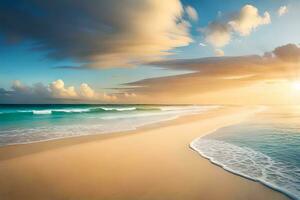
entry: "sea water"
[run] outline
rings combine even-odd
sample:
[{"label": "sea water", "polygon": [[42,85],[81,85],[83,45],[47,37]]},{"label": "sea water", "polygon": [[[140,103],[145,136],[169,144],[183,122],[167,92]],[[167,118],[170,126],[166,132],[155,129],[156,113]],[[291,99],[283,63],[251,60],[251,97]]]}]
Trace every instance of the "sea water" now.
[{"label": "sea water", "polygon": [[175,118],[179,116],[204,112],[208,110],[217,108],[219,106],[196,106],[198,105],[182,106],[154,105],[0,105],[0,146],[12,144],[28,143],[47,140],[70,137],[96,134],[111,133],[119,131],[132,130],[141,126]]},{"label": "sea water", "polygon": [[300,107],[299,106],[289,107],[270,108],[256,115],[247,121],[239,124],[223,128],[205,136],[194,140],[190,146],[212,162],[222,167],[228,171],[259,182],[283,193],[294,199],[300,199]]}]

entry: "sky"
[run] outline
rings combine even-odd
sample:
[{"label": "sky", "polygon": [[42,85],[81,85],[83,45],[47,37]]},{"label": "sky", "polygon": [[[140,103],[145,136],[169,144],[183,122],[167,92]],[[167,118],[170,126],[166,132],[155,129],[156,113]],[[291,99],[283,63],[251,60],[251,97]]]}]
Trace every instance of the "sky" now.
[{"label": "sky", "polygon": [[109,1],[101,0],[82,1],[56,0],[47,1],[29,0],[1,0],[0,5],[0,103],[163,103],[244,104],[300,104],[300,26],[298,20],[300,16],[300,2],[296,0],[227,0],[225,4],[223,0],[113,0]]}]

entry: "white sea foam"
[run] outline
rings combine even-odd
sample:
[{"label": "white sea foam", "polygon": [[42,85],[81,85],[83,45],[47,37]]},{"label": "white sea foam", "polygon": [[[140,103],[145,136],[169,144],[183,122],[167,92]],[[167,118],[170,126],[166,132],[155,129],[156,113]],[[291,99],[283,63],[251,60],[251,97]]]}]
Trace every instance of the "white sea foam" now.
[{"label": "white sea foam", "polygon": [[289,165],[281,162],[277,162],[268,156],[262,153],[249,148],[243,148],[232,144],[217,140],[211,139],[198,138],[191,142],[190,147],[196,151],[204,157],[210,160],[211,162],[220,166],[226,170],[231,172],[242,176],[252,180],[258,181],[274,189],[282,192],[294,199],[300,199],[300,190],[299,186],[300,182],[300,169],[294,166]]},{"label": "white sea foam", "polygon": [[106,111],[131,111],[136,110],[136,107],[118,107],[120,108],[116,107],[99,107],[102,109]]},{"label": "white sea foam", "polygon": [[137,109],[134,107],[123,107],[118,108],[108,107],[96,107],[94,108],[85,108],[87,109],[79,108],[61,109],[56,109],[38,110],[20,110],[17,112],[25,113],[42,114],[51,114],[55,112],[58,113],[81,113],[90,112],[99,109],[99,108],[105,111],[132,111]]},{"label": "white sea foam", "polygon": [[211,109],[219,108],[221,106],[159,106],[155,107],[155,106],[148,108],[150,107],[127,107],[129,106],[122,107],[110,107],[103,106],[99,107],[81,108],[64,108],[60,109],[60,108],[51,109],[25,110],[21,110],[4,112],[4,114],[6,113],[13,114],[14,112],[21,113],[30,113],[38,115],[41,114],[65,113],[83,113],[94,112],[100,109],[104,111],[117,111],[121,112],[126,111],[137,111],[135,110],[144,111],[151,110],[155,111],[172,112],[181,112],[200,111],[205,111]]},{"label": "white sea foam", "polygon": [[220,107],[214,106],[164,106],[159,108],[161,109],[157,112],[149,112],[135,113],[123,115],[106,116],[101,118],[102,119],[108,120],[109,119],[119,119],[136,118],[143,117],[160,116],[164,116],[168,118],[172,118],[172,119],[182,116],[190,114],[196,114],[210,110],[215,109]]},{"label": "white sea foam", "polygon": [[[22,113],[32,113],[34,111],[30,110],[17,110],[17,112]],[[7,112],[10,113],[15,113],[11,111],[12,112]]]},{"label": "white sea foam", "polygon": [[52,114],[52,111],[50,110],[33,110],[32,113],[35,114],[44,114],[42,115],[47,114]]},{"label": "white sea foam", "polygon": [[100,123],[94,124],[88,124],[66,125],[44,126],[45,127],[27,128],[25,129],[19,128],[11,130],[0,130],[0,146],[6,145],[19,144],[23,144],[42,141],[64,138],[74,137],[87,135],[102,134],[112,133],[121,131],[125,131],[134,130],[142,126],[169,120],[176,118],[176,116],[172,115],[158,115],[156,116],[147,116],[135,118],[122,118],[121,120],[118,118],[114,119],[110,119],[106,121],[100,121]]},{"label": "white sea foam", "polygon": [[77,109],[74,108],[72,109],[55,109],[51,110],[54,112],[58,112],[73,113],[79,113],[88,112],[92,109],[81,109],[75,108]]},{"label": "white sea foam", "polygon": [[92,110],[90,109],[83,109],[72,108],[68,109],[53,109],[37,110],[18,110],[17,112],[21,113],[25,113],[42,114],[52,114],[54,112],[71,113],[79,113],[88,112]]},{"label": "white sea foam", "polygon": [[[83,116],[82,121],[79,114],[77,115],[76,120],[70,117],[70,119],[75,120],[62,124],[51,124],[48,126],[43,125],[27,127],[4,128],[0,130],[0,146],[12,144],[28,143],[62,138],[86,135],[100,134],[111,133],[121,131],[132,130],[142,126],[160,122],[174,119],[180,116],[205,112],[200,105],[198,109],[188,109],[187,106],[181,109],[164,111],[149,108],[150,112],[146,109],[139,112],[128,112],[108,113],[97,112],[89,116]],[[34,110],[34,114],[50,114],[56,112],[86,112],[88,109],[81,109],[69,108],[67,109],[56,109]],[[102,109],[99,107],[92,107],[91,109]],[[116,107],[119,108],[132,108],[134,107]],[[109,107],[101,106],[105,108],[112,108],[114,107]],[[33,112],[33,109],[26,112]],[[216,109],[212,105],[211,109]],[[79,118],[79,122],[77,118]]]}]

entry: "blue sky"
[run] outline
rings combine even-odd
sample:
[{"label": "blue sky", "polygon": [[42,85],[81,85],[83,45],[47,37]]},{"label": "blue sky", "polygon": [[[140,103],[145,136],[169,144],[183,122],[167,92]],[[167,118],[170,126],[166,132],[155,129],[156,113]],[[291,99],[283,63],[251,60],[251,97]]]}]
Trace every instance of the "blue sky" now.
[{"label": "blue sky", "polygon": [[[266,26],[257,28],[252,34],[246,37],[237,37],[233,39],[233,41],[224,48],[229,56],[256,54],[262,54],[267,51],[270,51],[276,47],[282,45],[289,43],[299,43],[300,39],[300,26],[297,26],[297,21],[300,16],[299,12],[300,2],[296,1],[278,0],[254,0],[250,1],[238,0],[240,1],[232,0],[225,1],[219,0],[203,1],[187,0],[182,2],[186,4],[193,5],[197,10],[199,14],[199,20],[191,30],[196,42],[186,47],[179,48],[181,53],[173,57],[187,58],[208,57],[213,55],[213,49],[206,47],[199,47],[199,42],[203,42],[203,35],[198,31],[199,27],[206,27],[208,23],[216,19],[219,12],[226,13],[230,13],[240,9],[246,4],[250,4],[258,8],[261,13],[266,11],[270,12],[272,19],[272,23]],[[288,6],[289,12],[283,17],[277,17],[277,10],[284,5]]]},{"label": "blue sky", "polygon": [[[252,1],[236,0],[181,0],[182,7],[191,6],[197,11],[198,17],[197,21],[189,20],[190,26],[188,31],[193,42],[166,50],[173,53],[170,55],[161,57],[169,59],[184,59],[210,57],[215,56],[216,47],[208,43],[205,38],[205,34],[200,30],[207,28],[210,23],[214,21],[224,21],[230,16],[239,12],[246,4],[250,4],[258,9],[259,15],[263,15],[266,10],[271,16],[271,22],[267,24],[257,26],[248,36],[240,36],[237,32],[231,34],[231,40],[226,45],[217,48],[222,50],[226,56],[235,56],[256,54],[261,55],[266,52],[271,51],[276,47],[290,43],[298,44],[300,40],[300,27],[297,20],[300,19],[300,3],[295,0],[250,0]],[[60,78],[68,85],[79,87],[82,82],[87,83],[94,89],[110,92],[112,88],[120,87],[122,83],[126,83],[149,78],[174,75],[189,72],[184,69],[179,70],[163,69],[149,65],[144,65],[140,63],[133,66],[126,67],[117,65],[112,65],[108,67],[103,67],[75,69],[55,68],[62,66],[81,66],[83,62],[76,59],[72,56],[64,56],[60,59],[47,56],[51,50],[44,47],[38,50],[34,49],[36,42],[42,42],[26,36],[26,34],[22,35],[22,40],[11,42],[6,29],[1,29],[1,22],[0,25],[0,87],[6,90],[10,90],[13,81],[18,80],[27,85],[31,85],[35,83],[40,82],[46,85]],[[28,5],[21,0],[10,1],[11,8],[22,7],[33,9],[30,4]],[[279,18],[277,13],[280,6],[286,6],[289,11]],[[43,10],[38,10],[34,9],[35,16],[44,15]],[[5,8],[5,0],[1,7]],[[206,44],[204,46],[198,45],[200,43]]]}]

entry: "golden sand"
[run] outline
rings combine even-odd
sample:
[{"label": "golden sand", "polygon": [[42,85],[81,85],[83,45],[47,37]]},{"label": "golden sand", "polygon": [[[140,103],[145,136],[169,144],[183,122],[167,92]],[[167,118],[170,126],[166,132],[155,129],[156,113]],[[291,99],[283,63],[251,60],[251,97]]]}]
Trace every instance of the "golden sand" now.
[{"label": "golden sand", "polygon": [[260,184],[232,174],[211,163],[189,148],[189,143],[195,138],[224,126],[240,122],[252,113],[253,108],[244,108],[233,107],[220,109],[203,114],[183,117],[178,119],[142,128],[134,131],[112,134],[92,136],[87,136],[22,145],[17,145],[0,148],[0,200],[63,200],[67,199],[78,200],[176,200],[215,200],[223,199],[230,200],[272,200],[287,199],[285,196]]}]

